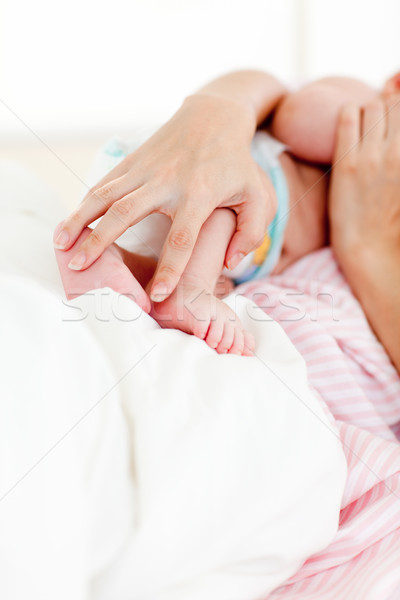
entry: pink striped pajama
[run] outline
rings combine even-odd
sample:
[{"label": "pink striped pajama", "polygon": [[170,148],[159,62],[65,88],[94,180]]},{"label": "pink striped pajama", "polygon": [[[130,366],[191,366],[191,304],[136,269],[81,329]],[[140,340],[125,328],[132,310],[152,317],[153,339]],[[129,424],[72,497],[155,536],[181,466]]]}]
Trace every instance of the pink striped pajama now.
[{"label": "pink striped pajama", "polygon": [[400,435],[400,379],[385,351],[371,330],[360,306],[351,293],[328,247],[302,259],[278,276],[271,276],[266,280],[249,282],[239,287],[238,292],[253,300],[281,325],[306,361],[310,383],[337,423],[348,464],[348,478],[343,497],[339,529],[336,537],[328,548],[307,560],[300,570],[284,585],[270,594],[269,599],[330,600],[400,600],[400,445],[395,434]]}]

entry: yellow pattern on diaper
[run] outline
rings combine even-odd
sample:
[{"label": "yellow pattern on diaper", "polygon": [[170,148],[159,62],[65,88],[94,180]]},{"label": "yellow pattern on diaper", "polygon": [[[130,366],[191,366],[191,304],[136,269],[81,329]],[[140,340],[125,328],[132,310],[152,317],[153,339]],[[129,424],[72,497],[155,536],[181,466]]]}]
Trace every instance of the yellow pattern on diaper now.
[{"label": "yellow pattern on diaper", "polygon": [[253,263],[257,265],[258,266],[262,265],[264,261],[268,254],[271,244],[271,239],[267,232],[264,237],[264,239],[262,243],[254,252],[253,259]]}]

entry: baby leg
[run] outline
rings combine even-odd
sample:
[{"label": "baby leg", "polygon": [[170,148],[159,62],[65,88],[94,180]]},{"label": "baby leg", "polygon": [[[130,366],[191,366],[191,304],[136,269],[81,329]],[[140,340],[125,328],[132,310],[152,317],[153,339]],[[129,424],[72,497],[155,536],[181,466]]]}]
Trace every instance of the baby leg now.
[{"label": "baby leg", "polygon": [[191,258],[177,287],[171,296],[162,302],[153,304],[151,314],[162,327],[176,328],[205,340],[210,347],[215,349],[220,353],[228,353],[251,356],[254,344],[251,334],[243,330],[242,324],[235,313],[215,295],[216,288],[223,266],[224,258],[227,246],[235,228],[236,218],[233,212],[228,209],[216,209],[203,226]]},{"label": "baby leg", "polygon": [[[228,306],[215,296],[213,292],[219,296],[225,295],[232,289],[221,276],[223,258],[218,261],[218,272],[211,267],[216,266],[215,253],[207,246],[205,255],[198,249],[185,272],[185,277],[176,291],[169,299],[153,308],[152,315],[163,327],[174,327],[206,339],[207,343],[219,352],[228,352],[247,355],[251,353],[254,343],[251,335],[243,331],[240,322],[235,314]],[[73,271],[67,266],[76,248],[90,233],[90,228],[85,228],[72,248],[67,251],[55,250],[56,257],[62,281],[67,298],[71,299],[97,288],[108,287],[133,299],[145,312],[150,312],[150,302],[144,288],[149,285],[154,274],[156,263],[154,259],[129,252],[115,244],[106,249],[98,260],[85,271]],[[213,236],[221,236],[220,224],[227,225],[234,217],[230,210],[223,211],[218,213],[226,212],[225,218],[210,217],[209,221],[214,222],[214,228],[207,227]],[[233,227],[223,247],[222,257],[233,231]],[[200,236],[204,240],[204,231]],[[58,232],[58,227],[55,232],[55,237]]]},{"label": "baby leg", "polygon": [[[67,298],[71,299],[96,288],[109,287],[117,292],[128,296],[132,299],[148,313],[150,309],[150,301],[143,288],[151,278],[154,272],[156,264],[154,260],[127,252],[115,244],[106,249],[100,257],[85,271],[73,271],[67,265],[79,246],[90,233],[90,228],[85,228],[71,249],[67,251],[55,250],[56,257],[62,281]],[[58,227],[55,232],[55,238],[58,232]],[[137,279],[132,275],[133,271]]]},{"label": "baby leg", "polygon": [[317,163],[328,164],[332,162],[338,114],[343,106],[350,103],[361,105],[368,102],[377,96],[377,91],[359,80],[342,77],[328,77],[306,85],[298,91],[287,95],[276,110],[271,126],[272,133],[278,139],[288,145],[290,152],[299,159]]}]

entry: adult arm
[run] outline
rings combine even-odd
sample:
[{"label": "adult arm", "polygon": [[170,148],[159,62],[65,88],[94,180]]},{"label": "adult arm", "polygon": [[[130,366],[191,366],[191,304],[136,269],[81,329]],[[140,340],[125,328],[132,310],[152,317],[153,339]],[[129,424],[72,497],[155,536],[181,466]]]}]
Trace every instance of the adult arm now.
[{"label": "adult arm", "polygon": [[347,106],[340,114],[330,194],[330,213],[332,244],[340,264],[372,327],[387,351],[398,371],[400,372],[400,94],[384,101],[374,101],[362,111],[357,106]]},{"label": "adult arm", "polygon": [[251,157],[250,144],[257,127],[275,107],[286,92],[285,87],[273,76],[257,71],[240,71],[220,77],[186,99],[175,115],[142,146],[123,161],[90,190],[78,208],[64,221],[62,230],[57,232],[56,247],[66,250],[72,246],[84,227],[99,217],[105,216],[78,250],[71,267],[80,270],[89,266],[129,227],[155,211],[171,217],[172,225],[161,255],[151,292],[153,300],[162,300],[173,291],[191,255],[201,227],[216,207],[229,207],[237,214],[237,226],[226,253],[225,264],[232,269],[259,243],[274,212],[271,183]]}]

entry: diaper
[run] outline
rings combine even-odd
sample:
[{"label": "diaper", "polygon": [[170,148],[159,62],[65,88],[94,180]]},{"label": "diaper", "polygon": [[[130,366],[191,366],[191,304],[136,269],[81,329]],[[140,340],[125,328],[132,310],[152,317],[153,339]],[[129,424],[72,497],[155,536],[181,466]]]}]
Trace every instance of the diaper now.
[{"label": "diaper", "polygon": [[[276,215],[268,228],[261,246],[246,256],[236,268],[232,270],[224,269],[224,274],[231,278],[237,284],[253,279],[262,278],[270,274],[278,262],[281,254],[285,229],[287,224],[289,208],[289,194],[285,176],[278,157],[286,148],[283,144],[264,131],[260,131],[255,134],[251,146],[251,152],[254,159],[265,172],[272,182],[276,193],[278,205]],[[170,221],[165,215],[153,214],[129,229],[117,240],[118,244],[130,251],[149,256],[158,259],[170,226]],[[89,175],[90,183],[94,184],[140,145],[137,139],[135,143],[126,142],[113,136],[97,154]]]},{"label": "diaper", "polygon": [[281,254],[285,230],[287,225],[289,209],[289,193],[285,175],[278,157],[286,148],[283,144],[264,131],[259,131],[254,136],[251,147],[252,156],[270,179],[274,187],[277,198],[277,211],[273,220],[268,228],[261,245],[255,250],[247,255],[235,269],[231,270],[224,269],[224,273],[234,280],[236,285],[254,279],[260,279],[270,274],[278,262]]}]

